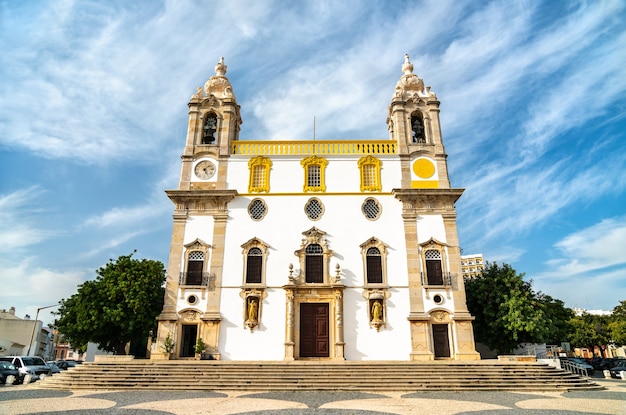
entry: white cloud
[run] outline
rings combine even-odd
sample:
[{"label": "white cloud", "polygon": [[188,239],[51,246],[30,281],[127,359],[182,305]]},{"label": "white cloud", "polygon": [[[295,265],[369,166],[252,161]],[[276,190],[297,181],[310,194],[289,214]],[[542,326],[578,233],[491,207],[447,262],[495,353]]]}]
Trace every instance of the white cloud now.
[{"label": "white cloud", "polygon": [[[37,308],[57,304],[62,298],[67,298],[76,292],[77,286],[87,279],[92,278],[87,270],[73,269],[68,269],[61,271],[43,268],[37,265],[38,261],[34,258],[25,258],[17,264],[5,263],[0,263],[0,279],[3,287],[0,293],[0,303],[3,308],[7,309],[14,305],[16,309],[16,315],[22,317],[28,313],[34,320]],[[47,324],[55,320],[48,312],[56,309],[55,308],[40,311],[39,319]]]},{"label": "white cloud", "polygon": [[588,309],[599,309],[610,310],[626,297],[626,257],[623,250],[626,245],[626,215],[603,220],[596,224],[573,233],[563,238],[554,245],[556,257],[545,262],[544,271],[532,276],[536,289],[550,294],[564,301],[568,307],[578,307]]},{"label": "white cloud", "polygon": [[44,228],[40,225],[37,217],[41,212],[41,208],[37,207],[38,199],[44,192],[41,188],[34,186],[29,188],[18,190],[5,195],[0,195],[0,252],[7,254],[14,254],[22,248],[36,244],[55,235],[55,232]]},{"label": "white cloud", "polygon": [[597,224],[572,234],[558,242],[554,245],[562,257],[550,261],[546,264],[551,270],[545,273],[547,277],[568,279],[580,274],[589,274],[595,272],[603,272],[618,265],[626,274],[626,257],[625,253],[626,241],[626,216],[606,219]]}]

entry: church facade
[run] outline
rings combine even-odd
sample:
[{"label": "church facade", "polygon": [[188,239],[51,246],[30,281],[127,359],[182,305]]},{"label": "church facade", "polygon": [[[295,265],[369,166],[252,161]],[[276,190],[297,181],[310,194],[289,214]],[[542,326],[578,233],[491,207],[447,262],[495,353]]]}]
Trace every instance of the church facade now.
[{"label": "church facade", "polygon": [[199,338],[212,358],[227,360],[384,360],[480,359],[473,342],[472,317],[467,311],[454,204],[464,190],[450,187],[439,121],[439,100],[415,73],[407,55],[391,99],[387,116],[389,139],[373,141],[275,141],[239,140],[241,114],[222,59],[215,68],[216,73],[190,98],[188,127],[178,189],[165,191],[175,206],[163,312],[158,316],[159,330],[153,359],[162,358],[162,347],[168,335],[175,345],[171,353],[175,359],[194,358],[194,348]]}]

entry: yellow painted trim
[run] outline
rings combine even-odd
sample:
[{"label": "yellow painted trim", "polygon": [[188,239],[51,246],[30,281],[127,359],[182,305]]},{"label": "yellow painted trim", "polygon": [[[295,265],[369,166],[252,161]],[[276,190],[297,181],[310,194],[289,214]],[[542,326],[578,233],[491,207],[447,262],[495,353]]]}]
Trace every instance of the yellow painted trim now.
[{"label": "yellow painted trim", "polygon": [[266,141],[252,140],[247,141],[233,141],[231,144],[231,154],[236,155],[313,155],[318,154],[323,155],[366,154],[388,154],[392,155],[397,154],[397,146],[395,141],[391,140],[370,140],[348,141],[334,141],[330,140],[322,141],[318,140],[314,141],[278,141],[270,140]]},{"label": "yellow painted trim", "polygon": [[413,180],[411,183],[411,187],[414,188],[439,188],[439,182],[436,180],[421,180],[423,181],[417,180]]},{"label": "yellow painted trim", "polygon": [[[334,192],[332,193],[324,193],[323,196],[361,196],[370,197],[389,196],[393,196],[393,193],[389,192],[371,193],[349,192]],[[272,196],[276,197],[285,196],[296,196],[311,197],[310,193],[285,192],[283,193],[269,193],[261,196],[264,198]],[[249,196],[260,197],[258,193],[238,193],[239,197]]]}]

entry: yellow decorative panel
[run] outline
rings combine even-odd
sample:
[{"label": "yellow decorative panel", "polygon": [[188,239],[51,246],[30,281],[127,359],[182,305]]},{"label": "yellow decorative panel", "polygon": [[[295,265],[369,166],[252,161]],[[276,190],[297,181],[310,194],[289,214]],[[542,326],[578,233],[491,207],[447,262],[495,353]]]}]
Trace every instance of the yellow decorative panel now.
[{"label": "yellow decorative panel", "polygon": [[439,188],[439,182],[436,180],[413,180],[411,183],[411,187],[414,188]]},{"label": "yellow decorative panel", "polygon": [[433,162],[425,158],[421,158],[414,161],[413,166],[413,171],[419,178],[426,179],[431,178],[435,173],[435,166]]}]

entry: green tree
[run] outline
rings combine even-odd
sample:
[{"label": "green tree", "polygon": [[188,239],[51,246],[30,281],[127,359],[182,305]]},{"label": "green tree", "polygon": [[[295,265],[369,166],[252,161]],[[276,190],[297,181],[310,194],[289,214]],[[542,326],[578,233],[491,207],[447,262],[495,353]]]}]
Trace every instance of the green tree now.
[{"label": "green tree", "polygon": [[147,336],[150,330],[155,329],[156,317],[162,310],[164,294],[165,269],[160,261],[133,259],[131,255],[121,256],[115,261],[111,259],[107,264],[96,271],[97,276],[95,280],[86,282],[78,286],[77,292],[69,298],[61,300],[56,323],[58,329],[73,346],[83,346],[90,342],[97,343],[101,349],[118,354],[124,354],[126,344],[132,340]]},{"label": "green tree", "polygon": [[592,350],[595,345],[600,346],[607,345],[611,340],[611,334],[609,328],[610,316],[594,315],[584,313],[579,316],[575,316],[569,321],[572,329],[569,336],[569,342],[575,347],[584,347]]},{"label": "green tree", "polygon": [[532,283],[523,279],[524,274],[519,274],[508,264],[487,263],[481,275],[473,278],[467,278],[465,282],[468,310],[475,316],[474,330],[477,341],[483,343],[493,350],[499,353],[508,353],[524,342],[535,343],[547,341],[555,335],[563,337],[563,331],[567,332],[567,319],[570,315],[562,302],[551,297],[533,291]]},{"label": "green tree", "polygon": [[626,300],[622,300],[619,305],[614,308],[608,324],[608,327],[610,334],[611,339],[615,345],[620,346],[626,345]]}]

